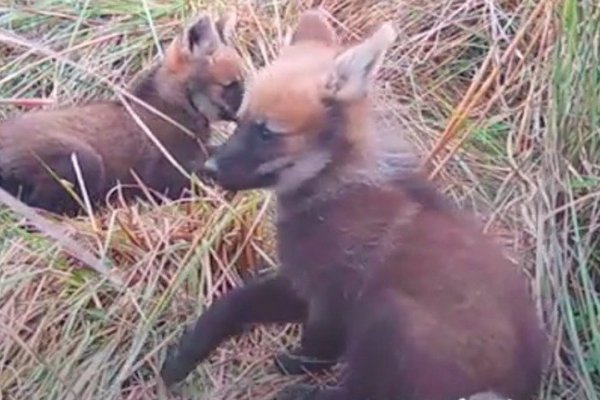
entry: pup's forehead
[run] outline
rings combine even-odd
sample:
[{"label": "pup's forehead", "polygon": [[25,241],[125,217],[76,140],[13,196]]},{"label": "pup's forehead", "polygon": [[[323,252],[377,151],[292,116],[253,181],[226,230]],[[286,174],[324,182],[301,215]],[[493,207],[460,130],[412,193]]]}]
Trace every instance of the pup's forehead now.
[{"label": "pup's forehead", "polygon": [[333,48],[312,43],[300,43],[283,49],[277,59],[257,72],[248,86],[246,111],[254,116],[275,117],[282,118],[286,115],[297,115],[302,109],[306,113],[316,113],[321,104],[320,100],[321,92],[325,78],[332,67],[336,52]]}]

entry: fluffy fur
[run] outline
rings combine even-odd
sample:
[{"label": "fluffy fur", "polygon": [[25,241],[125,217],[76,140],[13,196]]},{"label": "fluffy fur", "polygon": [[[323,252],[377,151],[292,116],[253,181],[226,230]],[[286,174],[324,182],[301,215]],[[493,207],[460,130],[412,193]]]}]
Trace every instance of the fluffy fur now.
[{"label": "fluffy fur", "polygon": [[[188,184],[186,177],[178,171],[137,123],[123,104],[116,100],[95,103],[62,109],[33,112],[17,116],[0,123],[0,185],[30,205],[53,212],[74,215],[81,211],[81,207],[59,182],[61,180],[73,186],[77,195],[82,196],[71,158],[74,154],[82,171],[86,189],[94,205],[104,200],[108,192],[118,183],[132,188],[123,190],[126,200],[140,194],[133,172],[152,190],[173,198],[179,197]],[[207,15],[203,14],[194,19],[170,45],[163,60],[132,87],[132,94],[196,135],[192,137],[181,128],[141,105],[129,101],[132,109],[163,146],[188,173],[198,173],[208,156],[206,146],[210,132],[210,123],[219,120],[233,120],[243,94],[242,61],[230,43],[234,21],[233,16],[225,16],[215,22]]]},{"label": "fluffy fur", "polygon": [[[342,360],[348,365],[340,387],[309,389],[281,397],[326,400],[450,400],[477,395],[481,398],[507,397],[513,400],[528,400],[536,393],[542,377],[545,340],[525,279],[517,267],[506,260],[494,238],[484,234],[473,216],[452,206],[418,171],[416,160],[401,141],[376,131],[369,102],[370,82],[395,36],[393,27],[386,23],[361,43],[345,48],[330,36],[331,29],[315,10],[304,15],[289,47],[283,49],[278,59],[259,72],[248,91],[237,131],[206,165],[220,184],[229,189],[272,188],[278,193],[278,251],[281,262],[280,272],[257,279],[223,296],[204,312],[167,359],[161,373],[168,385],[181,380],[226,338],[240,333],[250,323],[302,322],[303,332],[299,348],[276,357],[277,365],[286,372],[316,371]],[[318,19],[323,27],[307,29]]]}]

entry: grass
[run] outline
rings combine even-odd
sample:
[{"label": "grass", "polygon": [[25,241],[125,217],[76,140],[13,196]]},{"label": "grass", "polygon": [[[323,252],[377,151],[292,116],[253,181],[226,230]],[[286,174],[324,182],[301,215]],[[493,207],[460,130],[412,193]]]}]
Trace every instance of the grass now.
[{"label": "grass", "polygon": [[[386,1],[326,0],[322,4],[334,15],[337,30],[347,39],[358,38],[383,19],[394,18],[402,36],[388,56],[381,75],[378,106],[383,119],[411,141],[440,187],[458,204],[474,210],[506,245],[507,254],[525,266],[553,343],[553,359],[540,399],[595,399],[600,391],[600,80],[600,8],[590,0],[489,1],[483,0]],[[262,192],[238,194],[226,203],[202,187],[195,202],[177,202],[159,207],[147,202],[111,209],[100,215],[68,220],[50,217],[54,223],[37,234],[26,228],[31,219],[5,208],[0,213],[0,396],[9,399],[156,399],[159,393],[156,377],[167,344],[177,338],[184,323],[192,321],[217,296],[260,268],[275,265],[270,220],[270,198]],[[110,97],[156,59],[184,20],[201,8],[225,9],[231,1],[142,0],[44,1],[0,0],[0,119],[35,108],[50,108]],[[296,338],[295,326],[259,329],[222,347],[183,384],[177,398],[265,398],[292,380],[275,374],[267,361],[272,353]],[[308,1],[239,3],[238,47],[252,69],[273,58],[286,29]],[[99,260],[113,281],[87,268]],[[20,41],[6,39],[9,32]]]}]

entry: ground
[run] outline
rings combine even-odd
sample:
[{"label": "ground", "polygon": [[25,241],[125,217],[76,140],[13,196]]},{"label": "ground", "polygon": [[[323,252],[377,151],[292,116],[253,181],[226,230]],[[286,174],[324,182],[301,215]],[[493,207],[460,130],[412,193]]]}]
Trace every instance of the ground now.
[{"label": "ground", "polygon": [[[392,19],[401,33],[378,79],[378,105],[396,134],[404,135],[422,157],[432,179],[460,206],[473,209],[506,246],[507,255],[520,263],[531,276],[531,286],[553,344],[552,360],[540,399],[593,399],[600,390],[600,234],[600,72],[600,9],[590,1],[418,0],[323,0],[321,5],[332,14],[337,31],[347,40],[357,39],[383,20]],[[260,268],[275,266],[271,225],[271,198],[264,192],[240,193],[226,200],[200,186],[196,200],[157,206],[150,202],[114,207],[99,214],[69,220],[33,214],[8,202],[0,213],[0,399],[155,399],[158,392],[156,376],[168,344],[176,340],[182,328],[225,290]],[[250,72],[273,57],[286,30],[312,1],[235,2],[231,1],[137,0],[58,1],[0,0],[0,119],[33,109],[58,107],[116,96],[139,72],[161,57],[165,45],[196,10],[230,10],[236,3],[239,17],[236,42]],[[265,398],[293,380],[273,373],[270,355],[296,340],[296,326],[258,329],[221,347],[170,398]],[[36,232],[25,225],[39,220],[55,223]],[[229,130],[219,129],[216,136],[223,139]]]}]

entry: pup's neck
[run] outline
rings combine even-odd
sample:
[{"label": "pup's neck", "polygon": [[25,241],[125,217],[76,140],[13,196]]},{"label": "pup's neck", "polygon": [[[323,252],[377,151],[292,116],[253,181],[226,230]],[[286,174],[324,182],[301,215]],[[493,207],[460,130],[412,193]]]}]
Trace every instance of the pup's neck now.
[{"label": "pup's neck", "polygon": [[334,121],[335,129],[343,129],[343,131],[333,132],[334,137],[343,138],[338,142],[334,142],[327,151],[315,154],[311,165],[317,172],[296,187],[276,190],[281,207],[294,209],[298,207],[305,208],[316,202],[330,200],[344,195],[345,189],[351,186],[383,187],[394,181],[400,181],[414,174],[419,166],[417,157],[398,131],[384,130],[382,122],[375,119],[371,110],[363,104],[358,107],[345,109],[345,114],[339,116],[338,122]]}]

